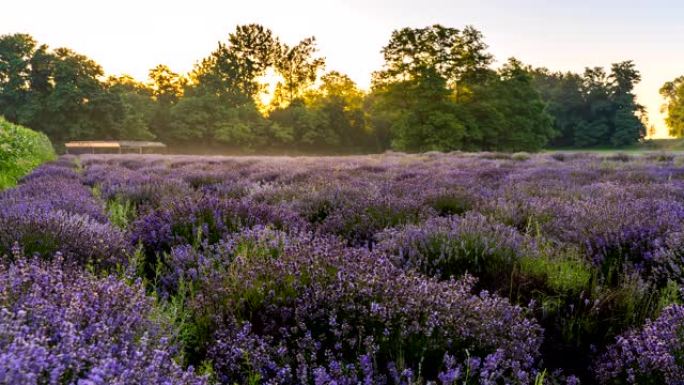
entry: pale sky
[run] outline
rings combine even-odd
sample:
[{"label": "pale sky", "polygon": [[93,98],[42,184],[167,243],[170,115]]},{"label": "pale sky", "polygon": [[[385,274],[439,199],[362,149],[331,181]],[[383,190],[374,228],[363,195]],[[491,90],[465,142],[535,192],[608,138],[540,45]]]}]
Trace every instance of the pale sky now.
[{"label": "pale sky", "polygon": [[381,48],[387,43],[392,30],[407,26],[420,27],[437,23],[456,28],[474,24],[482,33],[499,63],[514,55],[525,63],[557,70],[581,71],[587,66],[609,66],[614,62],[632,59],[642,73],[642,81],[637,88],[639,102],[647,106],[652,123],[656,125],[660,137],[666,130],[659,110],[663,102],[657,91],[663,83],[684,74],[684,2],[673,0],[561,0],[553,1],[531,0],[413,0],[340,0],[238,1],[186,0],[24,0],[0,0],[0,34],[24,32],[54,48],[66,46],[90,57],[103,66],[107,74],[130,74],[143,81],[151,68],[162,62],[178,72],[188,72],[195,62],[204,57],[239,24],[260,23],[271,29],[285,42],[294,44],[304,37],[316,35],[321,55],[327,58],[327,70],[338,70],[347,74],[363,88],[368,88],[371,72],[382,67]]}]

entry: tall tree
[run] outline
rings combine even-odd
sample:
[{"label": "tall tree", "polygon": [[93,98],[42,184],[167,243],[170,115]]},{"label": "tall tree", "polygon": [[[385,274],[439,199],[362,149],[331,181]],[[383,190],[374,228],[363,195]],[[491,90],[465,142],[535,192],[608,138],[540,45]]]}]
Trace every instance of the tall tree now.
[{"label": "tall tree", "polygon": [[570,73],[550,73],[544,69],[533,70],[534,85],[540,92],[547,105],[547,111],[554,117],[554,126],[559,133],[558,137],[551,142],[552,145],[566,147],[623,146],[635,143],[645,136],[645,108],[637,103],[633,90],[640,79],[640,75],[631,61],[612,64],[610,74],[600,67],[587,68],[582,75]]},{"label": "tall tree", "polygon": [[464,84],[481,77],[481,73],[486,73],[493,57],[487,53],[481,34],[470,26],[463,31],[438,25],[423,28],[404,28],[393,32],[389,42],[382,50],[385,63],[382,70],[373,74],[373,86],[370,122],[376,134],[391,133],[393,148],[412,151],[461,149],[464,144],[463,140],[467,134],[462,110],[456,103],[456,96],[469,88]]},{"label": "tall tree", "polygon": [[321,76],[319,89],[310,91],[305,97],[307,107],[320,111],[325,115],[325,123],[336,137],[334,142],[340,147],[350,150],[359,150],[370,145],[370,133],[367,128],[365,114],[363,108],[364,94],[348,76],[337,71],[333,71]]},{"label": "tall tree", "polygon": [[17,122],[20,117],[22,108],[29,102],[31,80],[31,74],[32,68],[31,61],[37,49],[37,43],[31,36],[24,34],[0,35],[0,115],[4,115],[10,121]]},{"label": "tall tree", "polygon": [[613,113],[613,106],[611,100],[611,92],[608,86],[608,75],[603,68],[600,67],[586,68],[583,76],[582,91],[586,104],[585,119],[576,128],[574,138],[574,145],[578,147],[587,147],[605,145],[608,143],[611,135],[611,129]]},{"label": "tall tree", "polygon": [[669,133],[671,136],[680,137],[684,136],[684,76],[680,76],[672,81],[665,83],[660,90],[660,94],[664,97],[665,103],[662,110],[666,113],[665,123],[669,129]]},{"label": "tall tree", "polygon": [[315,37],[310,37],[301,41],[296,45],[291,47],[286,44],[281,44],[279,54],[275,63],[275,69],[282,79],[277,83],[275,91],[274,100],[275,105],[282,107],[289,105],[296,99],[301,98],[304,94],[314,83],[318,77],[319,73],[325,65],[325,59],[321,57],[316,57],[317,50]]},{"label": "tall tree", "polygon": [[42,129],[49,134],[57,135],[58,130],[66,131],[63,139],[111,139],[115,138],[118,121],[123,114],[122,106],[119,100],[108,93],[101,79],[104,74],[103,68],[91,59],[66,48],[59,48],[54,50],[52,80],[55,86],[45,100],[47,119],[41,122]]},{"label": "tall tree", "polygon": [[460,112],[459,106],[453,101],[452,93],[447,86],[446,81],[437,71],[428,67],[409,80],[386,84],[375,84],[374,91],[376,104],[371,109],[373,125],[376,130],[389,130],[392,136],[391,146],[399,150],[413,152],[435,150],[453,150],[462,149],[466,128],[463,120],[459,118]]},{"label": "tall tree", "polygon": [[266,70],[273,66],[280,52],[279,42],[272,31],[257,24],[237,26],[235,31],[228,36],[228,43],[219,42],[217,49],[213,52],[196,67],[192,75],[198,93],[210,93],[221,97],[225,101],[229,101],[236,105],[247,102],[255,97],[262,89],[263,85],[258,82],[259,78],[264,75]]},{"label": "tall tree", "polygon": [[552,124],[552,119],[546,111],[546,106],[534,86],[530,68],[513,57],[497,71],[487,75],[483,73],[477,83],[472,83],[472,92],[458,101],[463,107],[462,119],[466,122],[467,129],[464,141],[464,149],[469,150],[523,151],[536,151],[544,147],[556,133]]},{"label": "tall tree", "polygon": [[153,68],[149,72],[149,88],[155,103],[149,125],[151,130],[157,138],[167,141],[172,140],[173,135],[171,132],[172,128],[171,109],[180,99],[183,94],[184,86],[186,82],[185,78],[173,71],[166,65],[160,64]]},{"label": "tall tree", "polygon": [[634,86],[641,80],[641,76],[639,72],[632,61],[626,61],[611,65],[611,73],[609,77],[610,82],[611,98],[613,105],[614,112],[613,123],[613,128],[611,133],[610,142],[613,146],[623,146],[635,143],[642,139],[646,133],[646,127],[642,118],[645,114],[645,108],[636,102],[636,96],[633,92]]},{"label": "tall tree", "polygon": [[153,90],[143,83],[136,80],[132,77],[127,75],[108,78],[106,85],[109,92],[119,97],[123,106],[124,115],[121,121],[118,135],[120,139],[139,140],[148,140],[157,138],[149,129],[155,110],[155,102],[153,99]]},{"label": "tall tree", "polygon": [[584,115],[586,111],[586,105],[582,89],[582,76],[571,72],[552,72],[544,68],[531,70],[533,85],[540,94],[541,98],[546,104],[546,110],[551,116],[553,120],[553,125],[556,135],[549,143],[552,147],[575,147],[575,135],[578,128],[584,121]]},{"label": "tall tree", "polygon": [[290,142],[302,149],[315,151],[341,149],[348,151],[356,151],[369,145],[370,136],[366,128],[363,106],[363,94],[349,77],[338,72],[334,71],[321,76],[319,88],[311,89],[285,107],[277,108],[270,112],[269,118],[279,131],[273,133],[289,133]]},{"label": "tall tree", "polygon": [[150,87],[153,97],[160,103],[166,105],[170,105],[178,101],[183,93],[183,88],[186,80],[180,75],[174,72],[166,65],[160,64],[153,68],[149,72]]},{"label": "tall tree", "polygon": [[393,32],[389,44],[382,49],[385,64],[383,70],[374,74],[374,83],[406,81],[421,75],[427,67],[444,79],[450,88],[457,89],[461,81],[473,81],[486,74],[493,58],[488,52],[481,33],[473,27],[469,26],[462,30],[437,25],[421,28],[404,28]]},{"label": "tall tree", "polygon": [[256,147],[263,145],[263,137],[268,131],[268,123],[256,108],[255,99],[264,86],[258,81],[273,64],[280,51],[278,39],[270,30],[256,24],[238,26],[234,32],[229,35],[227,43],[220,42],[216,50],[196,66],[191,75],[191,81],[185,88],[184,97],[170,109],[173,122],[170,126],[169,135],[176,141],[196,140],[206,145],[220,143],[224,145]]}]

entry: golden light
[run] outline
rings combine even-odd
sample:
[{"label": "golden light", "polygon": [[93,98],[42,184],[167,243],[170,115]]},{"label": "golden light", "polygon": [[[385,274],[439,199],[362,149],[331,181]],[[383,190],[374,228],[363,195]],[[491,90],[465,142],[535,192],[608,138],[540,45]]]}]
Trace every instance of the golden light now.
[{"label": "golden light", "polygon": [[282,77],[272,68],[268,68],[266,73],[257,79],[258,82],[263,85],[262,91],[257,96],[257,106],[262,114],[266,115],[276,107],[272,104],[277,84],[282,81]]}]

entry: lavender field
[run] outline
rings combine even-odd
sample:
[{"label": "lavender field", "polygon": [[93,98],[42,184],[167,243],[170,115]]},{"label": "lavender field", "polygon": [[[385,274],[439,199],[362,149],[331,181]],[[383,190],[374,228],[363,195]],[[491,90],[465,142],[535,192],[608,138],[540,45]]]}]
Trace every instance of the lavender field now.
[{"label": "lavender field", "polygon": [[390,152],[383,155],[351,157],[301,157],[97,156],[65,157],[37,168],[14,188],[0,193],[0,383],[5,384],[678,384],[684,383],[684,309],[681,289],[684,276],[684,157],[668,155],[524,154],[468,153],[408,155]]}]

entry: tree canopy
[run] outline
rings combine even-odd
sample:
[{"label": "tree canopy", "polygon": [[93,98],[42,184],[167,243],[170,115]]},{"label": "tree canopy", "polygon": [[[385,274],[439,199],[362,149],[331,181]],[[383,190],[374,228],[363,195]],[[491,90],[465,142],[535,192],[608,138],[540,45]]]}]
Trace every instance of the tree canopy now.
[{"label": "tree canopy", "polygon": [[684,136],[684,76],[681,76],[670,82],[666,82],[660,90],[660,94],[665,98],[665,103],[663,107],[663,110],[666,114],[665,122],[669,129],[669,134],[673,136],[680,137]]},{"label": "tree canopy", "polygon": [[[372,75],[372,86],[367,92],[359,88],[350,77],[336,70],[325,72],[326,61],[319,53],[313,35],[293,44],[283,42],[273,31],[259,24],[239,25],[187,74],[180,74],[162,63],[149,70],[149,77],[142,82],[126,75],[106,77],[103,68],[92,59],[66,48],[52,49],[25,34],[0,35],[0,114],[10,121],[44,132],[57,144],[76,139],[156,139],[177,147],[190,145],[246,151],[374,152],[392,149],[407,151],[452,150],[536,151],[546,146],[580,147],[593,146],[624,146],[639,140],[645,135],[644,108],[636,103],[633,88],[641,77],[631,60],[614,64],[607,73],[603,68],[589,68],[582,74],[552,72],[546,69],[533,69],[513,57],[497,69],[482,33],[470,25],[460,29],[439,25],[395,30],[381,51],[385,64]],[[668,123],[673,134],[680,135],[684,129],[682,101],[682,77],[664,86],[661,92],[667,99]],[[265,107],[260,97],[270,91],[270,101]]]},{"label": "tree canopy", "polygon": [[602,67],[588,68],[582,74],[550,72],[546,69],[536,69],[532,71],[534,82],[547,103],[548,110],[554,119],[554,129],[559,133],[549,145],[563,147],[590,147],[594,146],[611,147],[619,147],[635,143],[644,138],[646,133],[645,116],[645,108],[636,102],[636,97],[633,92],[634,86],[642,79],[632,60],[613,64],[609,73]]}]

